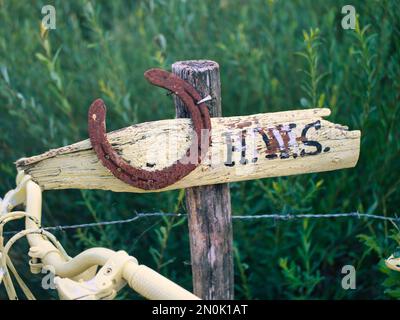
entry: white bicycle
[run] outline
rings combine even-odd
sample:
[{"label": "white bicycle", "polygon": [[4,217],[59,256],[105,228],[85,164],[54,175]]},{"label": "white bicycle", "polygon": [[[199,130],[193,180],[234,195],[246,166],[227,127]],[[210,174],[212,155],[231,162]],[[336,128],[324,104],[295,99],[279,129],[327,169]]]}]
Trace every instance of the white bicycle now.
[{"label": "white bicycle", "polygon": [[[22,237],[26,237],[30,246],[29,253],[30,259],[29,263],[31,272],[37,274],[41,272],[43,268],[50,270],[55,274],[54,282],[60,298],[66,300],[96,300],[100,299],[109,300],[114,298],[118,292],[127,284],[134,290],[146,298],[158,300],[195,300],[199,298],[183,288],[151,269],[144,265],[139,265],[137,260],[123,251],[115,251],[105,248],[91,248],[81,253],[73,258],[69,257],[61,245],[53,235],[41,227],[42,192],[38,184],[33,181],[29,175],[19,173],[16,180],[17,187],[6,194],[2,201],[0,197],[0,284],[4,283],[9,299],[16,300],[18,297],[13,283],[12,276],[14,277],[27,298],[33,300],[34,296],[17,272],[8,254],[14,243]],[[25,229],[14,235],[4,244],[3,230],[6,223],[10,221],[25,218]],[[25,205],[25,211],[11,211],[19,205]]]}]

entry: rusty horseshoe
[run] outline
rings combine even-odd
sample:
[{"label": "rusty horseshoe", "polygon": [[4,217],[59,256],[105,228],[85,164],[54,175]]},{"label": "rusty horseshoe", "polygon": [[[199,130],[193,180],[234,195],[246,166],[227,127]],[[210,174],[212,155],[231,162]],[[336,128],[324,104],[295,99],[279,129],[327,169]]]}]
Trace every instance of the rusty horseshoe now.
[{"label": "rusty horseshoe", "polygon": [[190,150],[197,147],[197,161],[182,162],[183,157],[171,165],[161,170],[156,170],[150,171],[139,168],[133,167],[114,150],[107,138],[106,133],[106,107],[103,101],[100,99],[95,100],[89,108],[88,117],[88,121],[89,135],[92,146],[103,166],[109,169],[115,177],[132,186],[146,190],[157,190],[168,186],[176,182],[186,176],[196,168],[206,153],[211,142],[211,137],[207,143],[201,143],[202,130],[208,130],[208,135],[210,138],[211,122],[209,112],[204,100],[193,86],[172,73],[159,69],[151,69],[145,72],[144,76],[153,85],[164,88],[179,97],[183,102],[190,116],[194,130],[196,134],[196,139],[192,139],[191,145],[186,152],[186,156],[190,158]]}]

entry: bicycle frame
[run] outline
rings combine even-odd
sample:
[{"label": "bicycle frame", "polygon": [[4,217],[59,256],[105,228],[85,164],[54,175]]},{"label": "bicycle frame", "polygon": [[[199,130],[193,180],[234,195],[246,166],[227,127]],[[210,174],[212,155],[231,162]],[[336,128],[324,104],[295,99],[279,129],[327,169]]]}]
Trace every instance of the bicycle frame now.
[{"label": "bicycle frame", "polygon": [[[43,268],[50,269],[55,275],[55,285],[61,299],[77,300],[90,299],[113,299],[119,290],[127,284],[134,290],[148,299],[161,299],[193,300],[199,298],[153,270],[143,265],[139,265],[136,259],[123,251],[115,251],[105,248],[94,248],[88,249],[73,258],[69,257],[54,236],[40,227],[41,223],[42,192],[39,186],[27,175],[20,173],[17,177],[17,188],[8,192],[3,200],[0,199],[0,243],[2,267],[3,272],[0,276],[0,284],[3,278],[9,299],[18,299],[7,268],[13,273],[21,287],[29,299],[35,299],[18,275],[8,256],[8,252],[12,245],[19,239],[26,236],[30,247],[29,254],[31,258],[29,263],[32,273],[39,273]],[[14,236],[3,246],[2,230],[5,223],[11,220],[25,217],[25,229]],[[25,211],[19,211],[11,212],[12,208],[25,203]],[[100,266],[99,272],[95,270]]]}]

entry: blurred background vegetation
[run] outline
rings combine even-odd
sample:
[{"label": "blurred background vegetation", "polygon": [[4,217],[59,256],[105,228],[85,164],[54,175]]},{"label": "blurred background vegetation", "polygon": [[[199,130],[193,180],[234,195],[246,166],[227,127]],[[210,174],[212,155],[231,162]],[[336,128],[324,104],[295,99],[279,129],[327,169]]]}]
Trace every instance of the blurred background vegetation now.
[{"label": "blurred background vegetation", "polygon": [[[396,0],[325,1],[299,0],[225,0],[71,1],[22,1],[0,0],[0,195],[14,187],[15,160],[87,138],[87,110],[93,99],[101,97],[109,107],[108,131],[135,123],[174,117],[173,101],[163,91],[150,86],[143,77],[144,71],[152,67],[169,68],[176,60],[211,59],[220,63],[224,116],[327,106],[332,109],[331,121],[362,130],[361,156],[355,168],[331,172],[245,182],[231,184],[233,214],[248,215],[263,213],[327,213],[356,211],[387,216],[399,215],[400,185],[399,93],[400,85],[400,2]],[[400,296],[400,277],[383,266],[382,260],[395,250],[400,241],[399,229],[392,223],[351,219],[278,221],[264,220],[234,221],[235,269],[235,298],[259,299],[382,299]],[[100,246],[124,250],[187,288],[192,288],[187,223],[186,219],[149,217],[130,224],[54,232],[71,256],[89,247]],[[138,212],[184,212],[183,193],[178,191],[142,195],[82,190],[45,191],[43,214],[45,226],[61,225],[127,218]],[[11,254],[36,296],[48,299],[56,297],[55,291],[40,289],[41,276],[31,276],[27,267],[27,246],[22,240]],[[54,5],[57,13],[56,30],[40,31],[41,7],[47,4]],[[341,9],[346,3],[355,6],[358,16],[357,30],[343,30]],[[357,272],[357,290],[343,290],[341,268],[347,264],[355,265]],[[125,289],[119,299],[140,299],[137,295]],[[4,288],[0,288],[0,298],[6,298]],[[16,223],[7,230],[19,229]]]}]

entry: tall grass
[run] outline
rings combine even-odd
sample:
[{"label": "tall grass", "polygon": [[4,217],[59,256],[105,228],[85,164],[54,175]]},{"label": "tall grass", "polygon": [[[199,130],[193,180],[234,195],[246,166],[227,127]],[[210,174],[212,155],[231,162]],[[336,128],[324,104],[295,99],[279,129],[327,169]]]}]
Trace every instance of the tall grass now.
[{"label": "tall grass", "polygon": [[[399,214],[400,184],[399,90],[400,86],[400,6],[397,0],[372,1],[352,1],[358,15],[356,30],[343,30],[341,9],[346,1],[210,0],[202,1],[160,0],[138,1],[0,1],[0,195],[13,187],[15,172],[13,163],[16,159],[87,138],[86,112],[91,102],[101,96],[109,108],[109,131],[143,121],[174,117],[173,102],[162,91],[148,85],[142,74],[150,67],[168,68],[176,60],[213,59],[221,65],[223,108],[224,116],[328,106],[333,110],[330,120],[362,131],[361,157],[356,168],[333,172],[267,179],[231,184],[233,214],[328,212],[360,211],[388,216]],[[392,253],[400,242],[399,230],[392,224],[351,219],[336,220],[272,221],[234,221],[236,298],[345,299],[400,297],[400,276],[383,268],[382,259]],[[103,246],[124,250],[186,287],[191,288],[190,256],[186,221],[180,220],[147,218],[128,225],[118,225],[55,233],[71,256],[91,246]],[[44,193],[44,225],[54,225],[109,220],[129,217],[136,211],[183,211],[182,194],[178,191],[142,195],[94,191],[65,190]],[[38,277],[31,276],[27,268],[26,246],[22,244],[12,252],[18,268],[41,298],[55,297],[54,292],[41,291]],[[49,2],[55,6],[57,13],[57,30],[46,31],[40,29],[41,7]],[[355,265],[357,272],[357,290],[342,290],[340,269],[347,264]],[[121,293],[120,298],[139,298],[128,290]]]}]

